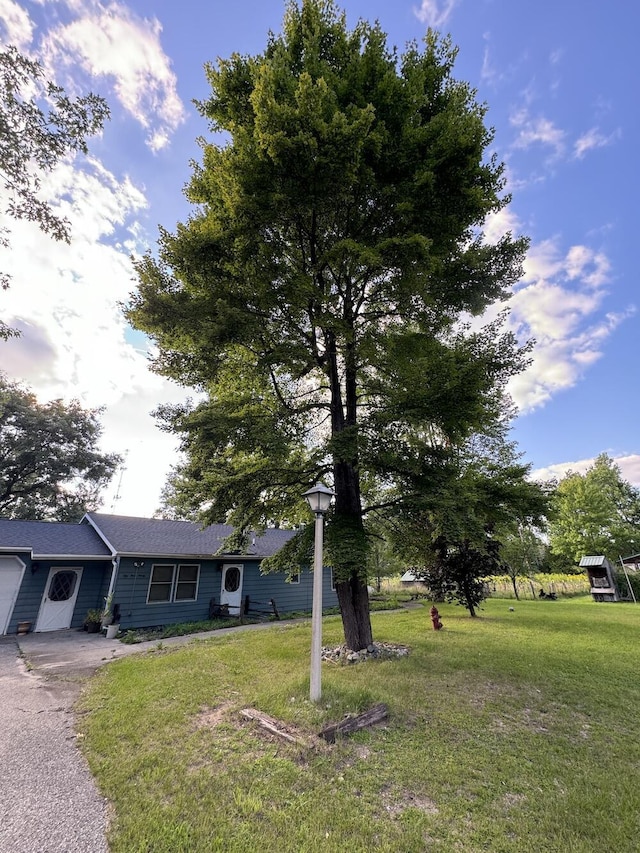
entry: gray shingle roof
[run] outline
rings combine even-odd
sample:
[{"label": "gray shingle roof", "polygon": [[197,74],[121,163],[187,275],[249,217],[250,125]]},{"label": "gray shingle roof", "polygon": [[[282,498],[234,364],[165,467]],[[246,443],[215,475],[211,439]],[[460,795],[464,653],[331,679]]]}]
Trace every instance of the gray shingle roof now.
[{"label": "gray shingle roof", "polygon": [[[142,518],[89,512],[85,517],[102,533],[107,541],[116,552],[123,555],[150,556],[174,556],[207,557],[218,553],[225,538],[234,531],[230,525],[212,525],[203,529],[193,522]],[[294,534],[292,530],[268,529],[262,535],[252,537],[247,554],[262,557],[270,556],[280,549]]]},{"label": "gray shingle roof", "polygon": [[32,552],[34,558],[49,556],[90,557],[110,558],[110,552],[92,528],[86,525],[70,523],[0,519],[0,552],[15,550]]}]

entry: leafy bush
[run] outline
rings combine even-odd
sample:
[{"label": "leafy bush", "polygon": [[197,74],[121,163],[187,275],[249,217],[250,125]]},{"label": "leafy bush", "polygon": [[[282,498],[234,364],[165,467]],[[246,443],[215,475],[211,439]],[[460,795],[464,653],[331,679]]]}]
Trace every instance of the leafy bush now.
[{"label": "leafy bush", "polygon": [[[617,568],[614,573],[615,582],[619,592],[622,597],[631,597],[628,593],[628,586],[624,571],[620,568]],[[636,571],[630,570],[628,573],[629,584],[631,585],[633,592],[637,601],[640,601],[640,574]]]}]

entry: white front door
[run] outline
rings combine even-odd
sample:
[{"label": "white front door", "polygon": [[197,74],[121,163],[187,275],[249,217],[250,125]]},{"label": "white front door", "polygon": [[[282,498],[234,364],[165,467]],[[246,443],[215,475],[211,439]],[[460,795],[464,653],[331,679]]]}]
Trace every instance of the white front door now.
[{"label": "white front door", "polygon": [[40,632],[57,630],[70,627],[80,584],[83,568],[51,568],[49,574],[36,626],[35,631]]},{"label": "white front door", "polygon": [[243,564],[223,565],[220,600],[221,606],[227,605],[230,615],[240,615],[242,598]]},{"label": "white front door", "polygon": [[24,573],[25,565],[18,557],[0,557],[0,634],[5,634],[7,631]]}]

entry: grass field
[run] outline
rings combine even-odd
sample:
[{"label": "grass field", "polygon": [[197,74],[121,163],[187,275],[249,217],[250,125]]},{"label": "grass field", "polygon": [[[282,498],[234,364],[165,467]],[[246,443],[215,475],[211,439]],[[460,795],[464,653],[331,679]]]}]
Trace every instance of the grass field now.
[{"label": "grass field", "polygon": [[[475,621],[454,605],[440,607],[446,630],[433,633],[427,607],[372,615],[375,639],[410,645],[409,658],[344,666],[323,664],[323,701],[316,707],[308,701],[310,627],[306,624],[197,642],[173,651],[159,649],[110,664],[91,683],[81,702],[80,733],[90,765],[114,811],[109,843],[114,853],[209,853],[213,851],[328,851],[410,853],[421,851],[581,851],[640,850],[640,739],[637,720],[640,703],[640,606],[596,604],[586,597],[553,602],[489,600]],[[389,722],[328,747],[313,735],[324,725],[378,702],[389,705]],[[295,727],[313,742],[306,748],[268,734],[238,713],[251,705]],[[324,621],[324,643],[341,643],[341,621],[335,616]]]}]

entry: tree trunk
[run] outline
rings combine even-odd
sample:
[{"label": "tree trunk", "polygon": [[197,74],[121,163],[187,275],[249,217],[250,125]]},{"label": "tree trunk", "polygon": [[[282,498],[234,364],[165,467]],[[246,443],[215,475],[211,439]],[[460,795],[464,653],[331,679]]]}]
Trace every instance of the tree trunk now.
[{"label": "tree trunk", "polygon": [[[357,436],[357,404],[355,369],[349,362],[345,368],[346,415],[342,397],[342,390],[335,337],[333,333],[327,333],[328,376],[331,390],[331,428],[333,437],[345,436],[351,431],[353,444],[346,443],[347,450],[334,457],[335,516],[348,519],[354,528],[363,530],[362,513],[358,467]],[[346,645],[350,650],[359,651],[373,644],[365,566],[354,566],[347,580],[337,575],[336,591],[340,607]]]},{"label": "tree trunk", "polygon": [[367,586],[355,573],[348,581],[336,583],[336,592],[340,606],[346,645],[348,649],[355,651],[366,649],[373,641],[370,618]]},{"label": "tree trunk", "polygon": [[515,575],[512,575],[511,578],[512,583],[514,592],[515,599],[519,601],[519,596],[517,588],[517,580]]},{"label": "tree trunk", "polygon": [[467,603],[466,605],[471,617],[475,618],[477,614],[476,613],[473,601],[473,597],[468,584],[464,581],[462,586],[464,597]]}]

